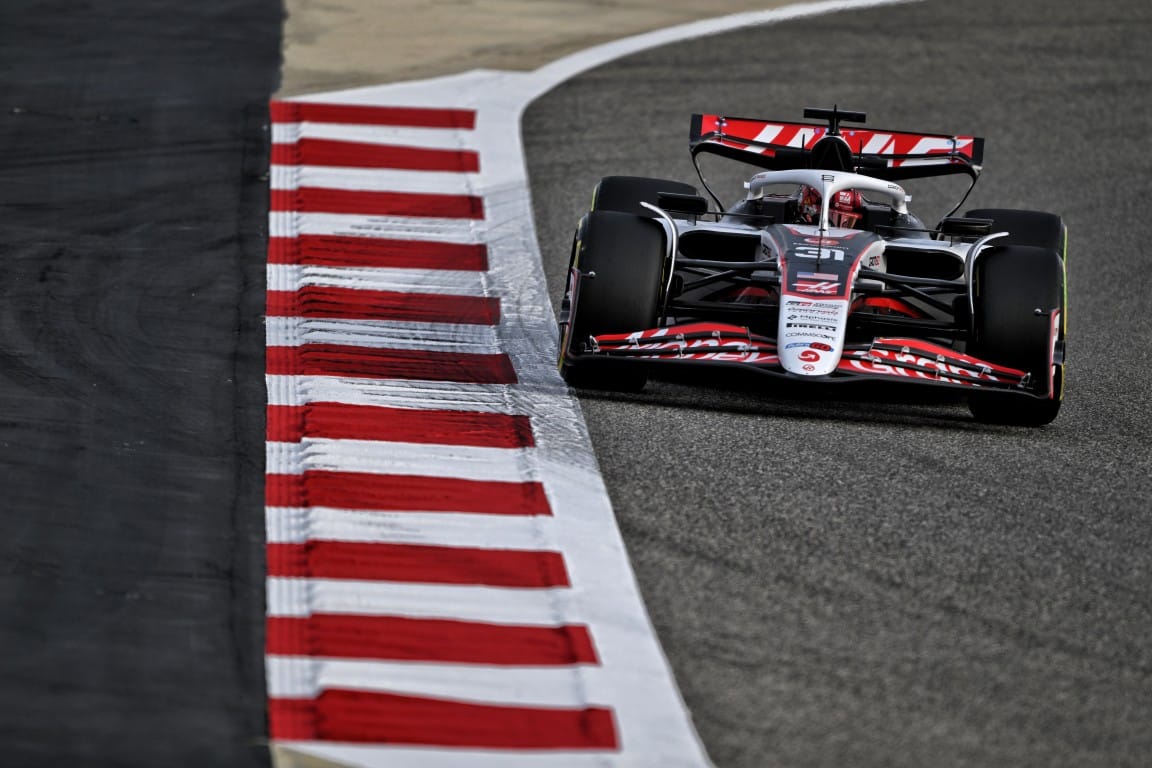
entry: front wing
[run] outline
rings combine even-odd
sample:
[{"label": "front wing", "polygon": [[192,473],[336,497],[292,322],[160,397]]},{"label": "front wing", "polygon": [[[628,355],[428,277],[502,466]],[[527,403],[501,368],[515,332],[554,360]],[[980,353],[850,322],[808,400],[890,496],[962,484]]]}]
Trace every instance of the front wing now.
[{"label": "front wing", "polygon": [[[792,379],[807,377],[786,372],[779,360],[776,340],[750,333],[746,327],[717,323],[700,322],[621,334],[608,334],[592,337],[586,350],[580,357],[610,359],[652,364],[659,363],[734,366]],[[833,374],[812,377],[815,382],[839,382],[870,379],[893,379],[952,387],[993,389],[1029,393],[1031,373],[994,364],[921,339],[880,337],[867,344],[847,344]]]}]

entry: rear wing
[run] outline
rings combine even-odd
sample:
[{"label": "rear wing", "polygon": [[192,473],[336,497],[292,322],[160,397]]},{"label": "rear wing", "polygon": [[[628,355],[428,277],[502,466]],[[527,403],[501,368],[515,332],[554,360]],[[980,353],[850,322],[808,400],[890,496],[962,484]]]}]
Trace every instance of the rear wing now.
[{"label": "rear wing", "polygon": [[979,137],[903,132],[846,127],[830,130],[828,125],[729,117],[719,115],[693,114],[690,135],[690,149],[693,159],[701,152],[715,154],[771,170],[814,168],[848,171],[891,181],[963,173],[975,180],[982,169],[984,139]]}]

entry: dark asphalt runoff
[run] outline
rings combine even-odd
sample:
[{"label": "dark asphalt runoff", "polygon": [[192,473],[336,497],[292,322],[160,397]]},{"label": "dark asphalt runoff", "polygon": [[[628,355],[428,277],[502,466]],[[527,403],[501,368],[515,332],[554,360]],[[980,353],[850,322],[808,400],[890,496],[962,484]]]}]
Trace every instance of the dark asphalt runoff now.
[{"label": "dark asphalt runoff", "polygon": [[258,766],[267,764],[263,657],[263,303],[268,153],[267,102],[278,81],[282,11],[277,0],[105,0],[77,3],[6,0],[0,5],[0,692],[0,766],[60,766]]},{"label": "dark asphalt runoff", "polygon": [[[881,389],[815,391],[752,383],[656,381],[641,396],[581,394],[582,407],[650,612],[702,737],[719,768],[778,766],[1146,766],[1152,762],[1152,267],[1152,6],[1145,0],[930,0],[751,29],[653,50],[599,68],[557,88],[528,109],[524,126],[538,233],[554,298],[558,298],[574,226],[601,175],[624,174],[695,180],[686,147],[691,112],[798,119],[806,105],[865,110],[871,127],[984,135],[986,169],[969,206],[1030,208],[1063,213],[1071,232],[1068,396],[1059,420],[1042,430],[978,425],[955,399]],[[963,184],[928,184],[909,184],[915,210],[934,221]],[[731,201],[749,168],[714,158],[704,170]]]}]

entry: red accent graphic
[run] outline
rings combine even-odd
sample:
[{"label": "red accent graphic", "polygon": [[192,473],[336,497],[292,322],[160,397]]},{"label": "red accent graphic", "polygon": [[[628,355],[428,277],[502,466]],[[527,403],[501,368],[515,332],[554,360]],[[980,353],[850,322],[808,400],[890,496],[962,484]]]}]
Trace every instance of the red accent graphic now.
[{"label": "red accent graphic", "polygon": [[899,298],[881,297],[861,297],[853,303],[851,311],[855,312],[864,309],[878,310],[902,315],[915,318],[924,318],[928,316],[918,308]]},{"label": "red accent graphic", "polygon": [[779,363],[775,342],[769,339],[751,334],[746,327],[707,322],[689,324],[628,334],[606,334],[595,338],[601,351],[607,354],[624,352],[644,358],[693,360],[710,360],[716,362],[736,362],[754,365],[775,365]]},{"label": "red accent graphic", "polygon": [[[841,134],[853,153],[880,157],[893,156],[885,163],[890,167],[931,164],[946,165],[960,162],[954,155],[975,163],[982,162],[982,141],[973,136],[957,136],[877,130],[841,126]],[[810,149],[828,133],[827,126],[803,123],[725,117],[718,115],[700,115],[700,137],[708,142],[771,157],[781,148]]]},{"label": "red accent graphic", "polygon": [[821,357],[819,353],[810,348],[802,351],[798,354],[798,359],[807,362],[818,362]]},{"label": "red accent graphic", "polygon": [[1023,371],[990,363],[923,340],[904,338],[883,338],[874,340],[869,349],[855,352],[839,361],[838,370],[854,374],[866,374],[918,379],[962,386],[997,386],[1004,388],[1020,383],[1027,374]]}]

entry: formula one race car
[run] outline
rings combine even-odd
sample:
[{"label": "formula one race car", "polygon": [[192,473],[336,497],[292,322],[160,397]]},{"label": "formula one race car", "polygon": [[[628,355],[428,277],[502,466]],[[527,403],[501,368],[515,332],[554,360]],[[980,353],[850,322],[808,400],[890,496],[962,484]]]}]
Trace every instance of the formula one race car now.
[{"label": "formula one race car", "polygon": [[[864,123],[865,114],[834,109],[806,109],[803,117],[826,121],[820,124],[693,115],[689,147],[702,185],[715,203],[714,209],[692,184],[614,175],[598,182],[592,208],[578,225],[560,317],[562,376],[573,386],[630,391],[642,390],[654,365],[732,366],[781,377],[827,383],[885,379],[964,389],[976,420],[1038,426],[1055,419],[1064,395],[1066,226],[1058,215],[1023,210],[981,209],[946,217],[930,228],[908,210],[906,192],[896,181],[962,172],[975,184],[981,170],[983,138],[840,127],[842,122]],[[708,187],[698,164],[699,153],[711,153],[767,168],[748,179],[744,199],[726,209]]]}]

